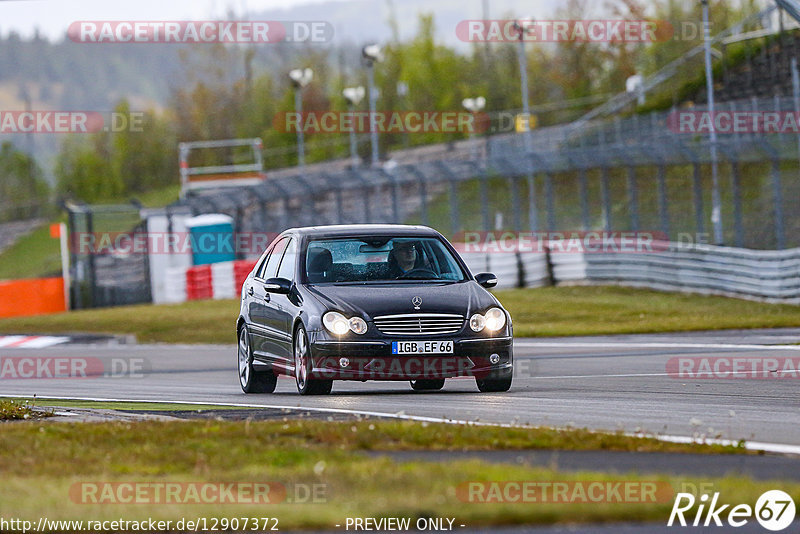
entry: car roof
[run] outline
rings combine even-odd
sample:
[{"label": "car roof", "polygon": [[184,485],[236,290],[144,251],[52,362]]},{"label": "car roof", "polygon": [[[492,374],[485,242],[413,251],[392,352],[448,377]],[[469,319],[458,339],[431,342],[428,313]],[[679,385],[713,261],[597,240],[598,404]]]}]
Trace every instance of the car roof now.
[{"label": "car roof", "polygon": [[381,224],[355,224],[353,225],[339,225],[317,226],[294,228],[285,231],[283,234],[294,234],[299,236],[318,237],[354,237],[378,235],[384,236],[388,234],[402,236],[428,236],[435,237],[439,235],[437,231],[431,228],[423,226]]}]

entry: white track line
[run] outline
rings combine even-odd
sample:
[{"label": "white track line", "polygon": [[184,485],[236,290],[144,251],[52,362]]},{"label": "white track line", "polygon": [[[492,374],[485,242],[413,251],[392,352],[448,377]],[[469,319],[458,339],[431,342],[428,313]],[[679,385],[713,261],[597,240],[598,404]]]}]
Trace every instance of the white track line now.
[{"label": "white track line", "polygon": [[67,342],[71,338],[62,336],[31,336],[14,335],[10,336],[0,336],[0,348],[44,348]]},{"label": "white track line", "polygon": [[772,345],[738,344],[692,343],[671,343],[649,342],[634,343],[620,342],[545,342],[515,341],[513,346],[517,347],[536,348],[534,347],[554,348],[662,348],[666,349],[679,348],[722,349],[749,350],[777,350],[800,351],[800,345]]},{"label": "white track line", "polygon": [[[505,423],[493,423],[421,416],[408,415],[403,412],[391,413],[347,409],[255,404],[167,400],[116,399],[106,398],[78,397],[41,396],[35,398],[49,400],[76,400],[96,402],[118,402],[156,404],[170,404],[198,406],[213,406],[247,408],[260,408],[302,410],[314,412],[358,415],[424,422],[509,428],[529,428],[531,425],[525,425]],[[649,438],[667,442],[729,446],[739,444],[735,441],[722,439],[708,439],[698,440],[692,437],[663,435],[651,435],[639,433],[625,433],[626,436]],[[744,448],[748,450],[761,451],[780,454],[800,455],[800,446],[795,445],[745,441]],[[30,398],[30,395],[0,394],[0,397],[13,398]]]}]

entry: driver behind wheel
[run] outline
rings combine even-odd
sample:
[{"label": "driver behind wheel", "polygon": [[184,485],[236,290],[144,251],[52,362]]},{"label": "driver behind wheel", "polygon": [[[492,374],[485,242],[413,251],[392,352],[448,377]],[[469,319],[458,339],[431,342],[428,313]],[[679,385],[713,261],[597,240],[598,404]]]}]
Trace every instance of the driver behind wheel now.
[{"label": "driver behind wheel", "polygon": [[394,242],[393,247],[388,257],[389,269],[389,274],[391,278],[398,278],[413,270],[423,266],[421,255],[418,253],[416,244],[413,242]]}]

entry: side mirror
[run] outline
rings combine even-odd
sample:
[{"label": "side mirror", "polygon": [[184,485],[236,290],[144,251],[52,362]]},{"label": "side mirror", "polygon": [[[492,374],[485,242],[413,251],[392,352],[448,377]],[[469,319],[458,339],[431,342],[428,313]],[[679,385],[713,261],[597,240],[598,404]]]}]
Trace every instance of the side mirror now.
[{"label": "side mirror", "polygon": [[497,285],[498,281],[497,277],[491,273],[480,273],[475,276],[476,282],[483,287],[487,289],[493,288]]},{"label": "side mirror", "polygon": [[284,278],[269,278],[264,284],[264,288],[268,293],[283,294],[289,294],[291,290],[292,285],[291,281]]}]

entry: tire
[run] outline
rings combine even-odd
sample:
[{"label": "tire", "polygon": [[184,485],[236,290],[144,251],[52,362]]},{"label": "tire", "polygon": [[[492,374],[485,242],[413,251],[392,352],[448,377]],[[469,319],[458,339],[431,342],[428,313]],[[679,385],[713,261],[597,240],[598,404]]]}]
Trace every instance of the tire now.
[{"label": "tire", "polygon": [[445,383],[445,379],[419,379],[410,381],[411,386],[414,391],[430,391],[441,390]]},{"label": "tire", "polygon": [[239,332],[238,357],[239,381],[243,391],[248,394],[257,393],[270,393],[274,392],[277,382],[277,377],[272,371],[260,372],[254,370],[253,363],[253,354],[250,344],[249,333],[245,325]]},{"label": "tire", "polygon": [[505,371],[500,375],[493,373],[486,378],[483,379],[476,377],[476,384],[480,392],[488,393],[495,392],[505,392],[509,390],[512,384],[513,372],[509,370],[510,371]]},{"label": "tire", "polygon": [[294,341],[293,345],[294,355],[295,376],[298,392],[302,395],[326,395],[330,393],[332,388],[333,380],[327,380],[313,379],[309,378],[313,369],[313,364],[312,359],[309,353],[308,338],[304,328],[301,324],[295,331]]}]

